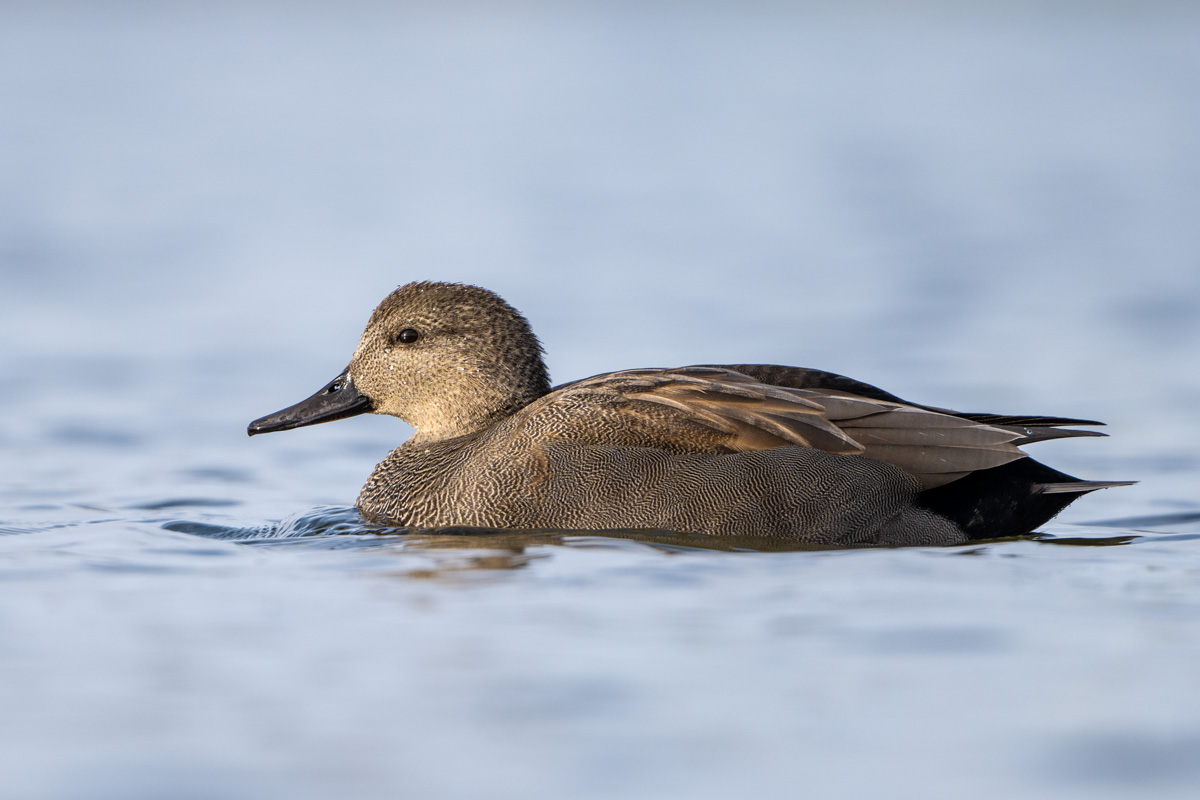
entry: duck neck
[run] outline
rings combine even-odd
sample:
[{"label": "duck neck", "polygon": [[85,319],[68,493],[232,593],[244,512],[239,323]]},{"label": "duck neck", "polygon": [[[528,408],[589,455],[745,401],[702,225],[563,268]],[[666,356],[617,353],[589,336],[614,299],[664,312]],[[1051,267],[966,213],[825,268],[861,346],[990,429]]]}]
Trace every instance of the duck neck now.
[{"label": "duck neck", "polygon": [[417,430],[410,443],[421,446],[478,433],[493,426],[549,393],[550,389],[548,373],[539,360],[537,367],[516,381],[512,375],[500,376],[502,380],[490,379],[498,376],[472,376],[450,388],[412,415],[411,422]]}]

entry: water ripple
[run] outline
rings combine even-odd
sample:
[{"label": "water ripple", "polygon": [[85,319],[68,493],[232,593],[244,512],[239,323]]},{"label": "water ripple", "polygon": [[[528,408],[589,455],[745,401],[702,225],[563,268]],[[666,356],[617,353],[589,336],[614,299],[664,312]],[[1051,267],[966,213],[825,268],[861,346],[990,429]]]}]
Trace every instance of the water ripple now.
[{"label": "water ripple", "polygon": [[[319,507],[311,510],[293,515],[279,522],[246,527],[207,521],[173,520],[162,525],[163,529],[217,539],[252,543],[277,540],[370,534],[374,535],[396,533],[398,529],[388,528],[367,522],[355,508],[343,507]],[[168,507],[167,504],[155,504],[156,508]]]}]

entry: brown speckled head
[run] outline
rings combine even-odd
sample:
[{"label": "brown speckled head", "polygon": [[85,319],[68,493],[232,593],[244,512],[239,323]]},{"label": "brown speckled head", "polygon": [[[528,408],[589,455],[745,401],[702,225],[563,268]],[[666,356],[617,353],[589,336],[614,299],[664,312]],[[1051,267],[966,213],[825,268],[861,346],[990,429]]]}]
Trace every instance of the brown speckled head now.
[{"label": "brown speckled head", "polygon": [[549,391],[549,378],[542,359],[542,347],[524,317],[496,294],[472,285],[420,282],[399,287],[384,299],[373,313],[347,370],[356,388],[371,399],[372,412],[397,416],[414,426],[421,441],[434,441],[474,432],[521,408]]}]

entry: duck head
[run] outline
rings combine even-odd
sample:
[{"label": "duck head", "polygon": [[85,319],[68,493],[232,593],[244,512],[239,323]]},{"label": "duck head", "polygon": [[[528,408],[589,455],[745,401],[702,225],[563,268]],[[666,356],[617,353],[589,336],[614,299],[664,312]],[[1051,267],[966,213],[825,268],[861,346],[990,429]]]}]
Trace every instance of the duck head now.
[{"label": "duck head", "polygon": [[547,393],[550,387],[540,344],[523,316],[494,293],[476,286],[423,282],[404,285],[387,296],[373,312],[348,368],[307,400],[250,423],[248,435],[290,429],[366,413],[386,414],[401,418],[415,428],[420,441],[435,441],[476,432],[489,426]]}]

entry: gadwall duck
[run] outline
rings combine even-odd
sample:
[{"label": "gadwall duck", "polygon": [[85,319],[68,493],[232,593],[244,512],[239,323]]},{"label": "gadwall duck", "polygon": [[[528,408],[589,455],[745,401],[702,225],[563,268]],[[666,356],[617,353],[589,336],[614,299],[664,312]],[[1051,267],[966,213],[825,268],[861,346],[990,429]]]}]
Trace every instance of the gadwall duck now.
[{"label": "gadwall duck", "polygon": [[608,373],[551,388],[539,341],[522,315],[491,291],[469,285],[423,282],[400,286],[374,310],[348,368],[308,400],[250,423],[249,435],[300,427],[369,412],[397,416],[417,431],[375,468],[356,503],[370,521],[409,528],[477,527],[510,529],[657,530],[716,535],[747,535],[829,546],[948,544],[1031,533],[1083,493],[1122,483],[1082,481],[1034,461],[1018,448],[1040,440],[1102,434],[1065,428],[1099,422],[1051,417],[962,413],[911,403],[868,384],[823,371],[776,365],[711,365]]}]

